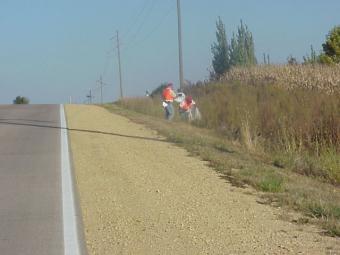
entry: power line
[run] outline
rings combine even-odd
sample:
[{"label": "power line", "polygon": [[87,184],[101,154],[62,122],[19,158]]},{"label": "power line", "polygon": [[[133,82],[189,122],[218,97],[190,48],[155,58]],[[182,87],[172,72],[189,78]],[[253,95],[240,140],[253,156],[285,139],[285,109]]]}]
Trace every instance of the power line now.
[{"label": "power line", "polygon": [[101,74],[99,80],[97,80],[97,83],[99,83],[100,95],[100,101],[102,105],[103,103],[103,87],[109,85],[104,82],[103,81],[102,76]]},{"label": "power line", "polygon": [[123,43],[124,47],[128,45],[133,44],[136,40],[137,35],[139,34],[148,18],[150,15],[155,6],[156,0],[152,0],[151,4],[148,9],[147,8],[146,14],[144,18],[137,28],[136,32],[131,37],[129,40],[129,42],[125,44],[124,45]]},{"label": "power line", "polygon": [[142,15],[144,11],[148,5],[151,1],[152,0],[146,0],[143,5],[140,11],[135,17],[134,21],[133,21],[131,26],[129,28],[125,34],[126,36],[131,32],[132,28],[136,25],[138,20]]},{"label": "power line", "polygon": [[94,91],[98,91],[96,90],[100,89],[100,102],[103,103],[103,87],[105,86],[109,86],[109,84],[103,82],[103,78],[105,79],[109,69],[111,60],[114,56],[115,50],[116,49],[112,48],[112,44],[110,40],[109,43],[109,50],[106,51],[104,64],[103,71],[100,76],[99,80],[95,81],[98,83],[99,83],[99,87],[96,87],[92,90]]},{"label": "power line", "polygon": [[[122,44],[120,41],[119,32],[117,31],[115,36],[112,37],[111,40],[115,39],[117,40],[115,48],[117,49],[117,53],[119,70],[120,93],[120,97],[123,98],[123,91],[122,72],[121,59],[120,52],[122,45],[124,49],[131,48],[145,41],[158,29],[159,29],[166,19],[174,9],[173,6],[175,2],[172,0],[168,0],[173,4],[170,4],[170,8],[166,12],[160,19],[151,31],[139,41],[136,43],[137,36],[143,28],[150,15],[156,4],[157,0],[150,0],[144,2],[142,8],[134,20],[133,25],[128,30],[127,35],[131,31],[133,27],[141,17],[144,17],[131,38],[131,40],[126,44]],[[115,50],[107,52],[105,60],[104,69],[99,81],[100,85],[101,93],[101,102],[103,102],[102,95],[102,77],[106,75],[108,68],[110,58],[110,54]],[[92,96],[88,99],[92,100]],[[128,45],[133,45],[131,46]]]},{"label": "power line", "polygon": [[91,104],[92,103],[94,98],[95,98],[95,92],[96,94],[99,89],[100,95],[100,102],[102,105],[103,101],[103,89],[105,86],[109,86],[109,84],[105,83],[103,80],[102,76],[101,74],[99,80],[96,81],[96,84],[99,84],[99,86],[96,86],[92,88],[90,88],[88,94],[86,94],[86,98],[88,98],[83,102]]},{"label": "power line", "polygon": [[117,44],[118,56],[119,72],[120,88],[120,98],[123,99],[123,95],[122,80],[122,74],[121,65],[120,50],[119,33],[118,29],[117,31],[117,36],[116,34]]},{"label": "power line", "polygon": [[88,96],[87,94],[86,96],[88,100],[88,103],[91,104],[92,104],[92,100],[94,97],[92,93],[92,89],[90,89],[89,92]]},{"label": "power line", "polygon": [[[113,56],[114,50],[114,49],[109,50],[111,51],[106,51],[105,59],[104,63],[104,67],[103,70],[102,75],[105,76],[108,70],[110,60],[114,55]],[[110,46],[112,49],[111,43]]]},{"label": "power line", "polygon": [[173,3],[168,10],[164,14],[159,22],[157,22],[156,27],[155,25],[151,31],[144,36],[141,40],[134,43],[135,44],[130,43],[131,46],[124,46],[124,49],[132,49],[139,45],[143,43],[153,35],[163,24],[165,20],[169,17],[173,10],[175,12],[174,5]]}]

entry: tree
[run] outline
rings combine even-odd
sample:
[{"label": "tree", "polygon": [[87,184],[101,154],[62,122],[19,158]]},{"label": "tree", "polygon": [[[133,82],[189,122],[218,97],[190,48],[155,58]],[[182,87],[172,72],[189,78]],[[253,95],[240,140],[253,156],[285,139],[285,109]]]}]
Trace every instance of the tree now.
[{"label": "tree", "polygon": [[213,72],[210,72],[210,79],[217,79],[221,76],[233,66],[249,66],[257,64],[257,61],[255,55],[255,49],[253,37],[247,26],[241,20],[236,35],[234,32],[230,42],[230,46],[228,43],[227,36],[225,31],[225,27],[220,17],[216,23],[216,37],[217,41],[211,47],[213,57],[212,64],[213,68]]},{"label": "tree", "polygon": [[217,42],[213,43],[211,47],[211,49],[213,57],[212,63],[216,78],[220,77],[221,76],[227,71],[230,69],[230,64],[229,47],[226,34],[225,27],[225,26],[220,17],[219,17],[217,22],[216,23],[216,36]]},{"label": "tree", "polygon": [[243,24],[243,22],[241,19],[236,36],[234,33],[231,40],[230,55],[230,61],[232,66],[249,66],[257,64],[257,62],[255,54],[255,49],[253,37],[247,26],[248,25]]},{"label": "tree", "polygon": [[338,25],[333,28],[329,33],[326,38],[326,42],[322,45],[323,49],[323,53],[320,54],[319,58],[321,63],[330,64],[336,64],[340,63],[340,25]]},{"label": "tree", "polygon": [[29,104],[29,99],[25,97],[18,96],[13,100],[13,104]]}]

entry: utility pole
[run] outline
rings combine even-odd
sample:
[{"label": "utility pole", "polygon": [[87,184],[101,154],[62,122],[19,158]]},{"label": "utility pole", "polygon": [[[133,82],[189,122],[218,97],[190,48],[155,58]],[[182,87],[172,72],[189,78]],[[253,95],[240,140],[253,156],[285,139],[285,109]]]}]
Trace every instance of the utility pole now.
[{"label": "utility pole", "polygon": [[90,88],[89,93],[87,96],[89,105],[90,104],[92,104],[92,91]]},{"label": "utility pole", "polygon": [[103,87],[108,85],[107,83],[103,82],[102,75],[100,75],[100,79],[96,81],[98,82],[96,83],[99,83],[100,92],[101,104],[103,104]]},{"label": "utility pole", "polygon": [[181,20],[181,13],[180,4],[180,0],[177,0],[177,7],[178,25],[178,36],[179,54],[179,73],[180,85],[180,89],[183,90],[184,86],[184,80],[183,65],[182,48],[182,37]]},{"label": "utility pole", "polygon": [[99,84],[100,84],[100,88],[101,100],[101,104],[103,104],[103,92],[102,94],[103,90],[103,86],[102,75],[100,75]]},{"label": "utility pole", "polygon": [[118,57],[119,67],[119,71],[120,87],[120,98],[123,99],[123,95],[122,80],[121,62],[120,53],[120,47],[119,36],[119,32],[117,29],[117,36],[116,34],[117,42]]},{"label": "utility pole", "polygon": [[89,93],[89,100],[91,101],[89,101],[91,105],[92,103],[92,91],[90,88]]}]

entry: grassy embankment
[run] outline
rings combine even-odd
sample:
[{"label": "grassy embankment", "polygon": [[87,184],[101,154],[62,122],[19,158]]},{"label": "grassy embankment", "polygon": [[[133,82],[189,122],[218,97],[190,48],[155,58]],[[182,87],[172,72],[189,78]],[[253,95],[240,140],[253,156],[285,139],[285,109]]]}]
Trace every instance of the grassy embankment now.
[{"label": "grassy embankment", "polygon": [[248,184],[263,192],[265,197],[269,203],[294,209],[303,212],[305,216],[300,222],[318,222],[327,230],[328,234],[340,236],[340,84],[340,67],[333,68],[301,66],[288,67],[284,66],[270,66],[248,69],[234,69],[218,82],[187,88],[185,92],[194,96],[203,116],[202,120],[191,125],[182,122],[177,118],[172,124],[163,120],[163,114],[159,98],[133,98],[118,102],[115,106],[107,105],[107,108],[125,115],[156,130],[170,141],[184,147],[193,154],[207,161],[226,178],[236,185]]}]

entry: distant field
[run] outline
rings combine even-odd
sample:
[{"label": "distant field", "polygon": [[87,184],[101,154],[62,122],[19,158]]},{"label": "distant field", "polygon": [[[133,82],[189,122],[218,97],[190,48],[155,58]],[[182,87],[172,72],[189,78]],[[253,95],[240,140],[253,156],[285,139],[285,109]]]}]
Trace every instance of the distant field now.
[{"label": "distant field", "polygon": [[336,93],[340,93],[340,65],[335,66],[317,65],[265,65],[261,66],[257,66],[244,68],[234,68],[225,75],[221,80],[225,82],[240,82],[246,84],[252,84],[256,85],[261,84],[275,84],[288,89],[296,89],[294,88],[305,89],[319,90],[329,94]]}]

